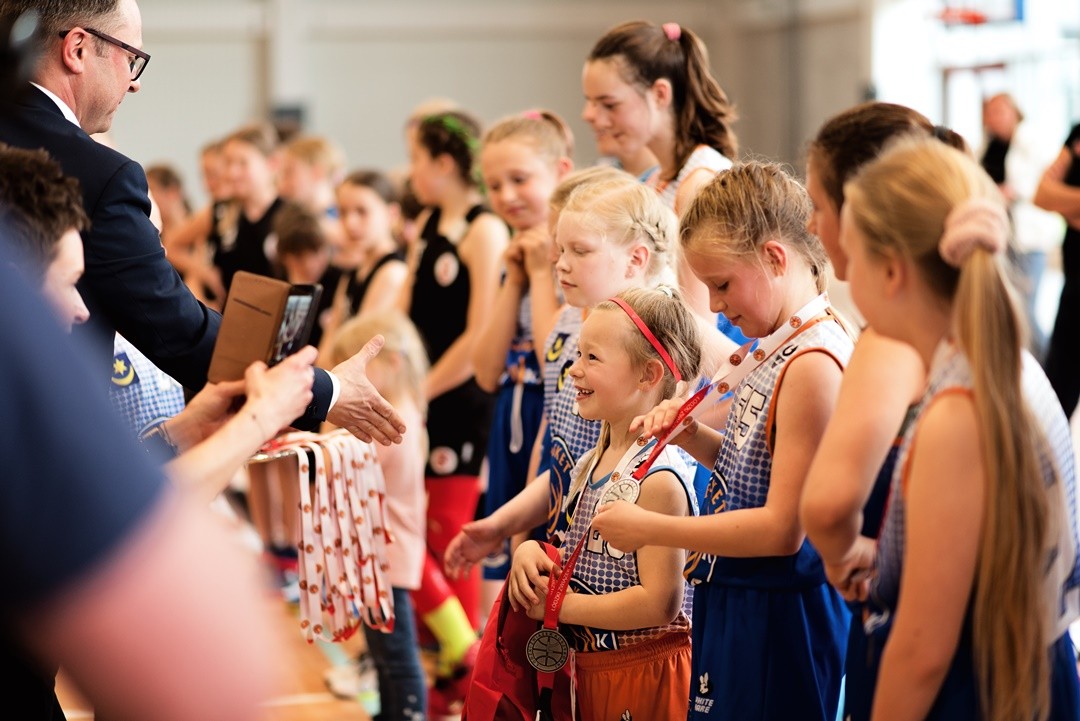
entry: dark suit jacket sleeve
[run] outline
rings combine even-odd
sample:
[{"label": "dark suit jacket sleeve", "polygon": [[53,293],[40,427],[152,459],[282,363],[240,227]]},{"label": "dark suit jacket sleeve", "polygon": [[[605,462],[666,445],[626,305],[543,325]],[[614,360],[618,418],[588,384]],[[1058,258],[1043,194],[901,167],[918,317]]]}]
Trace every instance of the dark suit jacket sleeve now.
[{"label": "dark suit jacket sleeve", "polygon": [[328,372],[319,368],[315,368],[312,403],[305,409],[305,414],[292,423],[293,427],[300,430],[317,431],[320,423],[325,420],[329,409],[333,391],[333,385]]},{"label": "dark suit jacket sleeve", "polygon": [[141,167],[128,159],[105,182],[98,197],[85,197],[92,226],[84,235],[86,272],[80,286],[89,305],[92,319],[96,314],[129,340],[159,367],[190,389],[199,389],[206,383],[206,375],[220,323],[220,315],[201,304],[190,292],[166,258],[158,232],[148,218],[149,206],[145,176]]}]

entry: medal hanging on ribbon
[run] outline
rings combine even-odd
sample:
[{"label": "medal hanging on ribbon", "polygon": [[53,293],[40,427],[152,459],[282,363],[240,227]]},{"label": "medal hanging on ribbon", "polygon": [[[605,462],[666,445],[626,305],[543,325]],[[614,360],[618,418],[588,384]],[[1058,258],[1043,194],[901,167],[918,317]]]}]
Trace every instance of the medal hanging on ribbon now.
[{"label": "medal hanging on ribbon", "polygon": [[[809,321],[828,309],[829,305],[827,294],[822,293],[801,308],[783,324],[767,337],[749,342],[733,353],[717,372],[709,383],[694,394],[680,407],[670,428],[660,439],[647,460],[634,471],[633,477],[640,480],[648,471],[665,446],[710,406],[703,402],[714,392],[723,395],[734,388],[764,361],[783,346]],[[754,362],[743,362],[749,357]]]}]

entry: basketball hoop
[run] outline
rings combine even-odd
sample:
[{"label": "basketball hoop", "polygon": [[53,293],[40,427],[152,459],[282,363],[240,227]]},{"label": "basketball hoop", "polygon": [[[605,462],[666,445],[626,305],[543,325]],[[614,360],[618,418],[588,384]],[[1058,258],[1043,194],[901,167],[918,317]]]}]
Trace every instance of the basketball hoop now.
[{"label": "basketball hoop", "polygon": [[986,13],[978,9],[967,7],[947,7],[936,13],[935,17],[947,26],[964,25],[981,25],[987,23],[989,19]]}]

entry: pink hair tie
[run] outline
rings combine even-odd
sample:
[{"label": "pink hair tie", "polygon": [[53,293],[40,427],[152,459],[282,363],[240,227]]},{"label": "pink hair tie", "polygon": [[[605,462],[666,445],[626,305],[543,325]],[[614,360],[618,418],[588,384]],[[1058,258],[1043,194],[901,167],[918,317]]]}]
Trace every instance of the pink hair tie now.
[{"label": "pink hair tie", "polygon": [[985,198],[972,198],[958,204],[946,217],[943,234],[939,242],[939,253],[948,265],[958,268],[967,260],[976,248],[981,248],[993,254],[1002,251],[1006,245],[1010,226],[1008,216],[1000,204]]},{"label": "pink hair tie", "polygon": [[535,120],[542,120],[543,118],[542,114],[539,110],[531,109],[532,110],[527,110],[522,113],[522,117],[526,119]]},{"label": "pink hair tie", "polygon": [[679,41],[681,34],[681,28],[679,24],[674,22],[662,23],[662,28],[666,36],[670,41],[675,42]]}]

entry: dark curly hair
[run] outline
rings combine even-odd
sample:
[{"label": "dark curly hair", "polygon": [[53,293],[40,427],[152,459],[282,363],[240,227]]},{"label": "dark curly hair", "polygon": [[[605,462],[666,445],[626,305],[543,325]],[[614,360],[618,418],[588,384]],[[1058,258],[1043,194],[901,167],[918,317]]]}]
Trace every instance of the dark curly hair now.
[{"label": "dark curly hair", "polygon": [[8,244],[20,253],[32,280],[40,282],[48,266],[57,256],[59,239],[70,230],[84,231],[89,228],[89,220],[84,209],[81,189],[77,180],[64,175],[59,165],[43,150],[23,150],[0,144],[0,226]]}]

